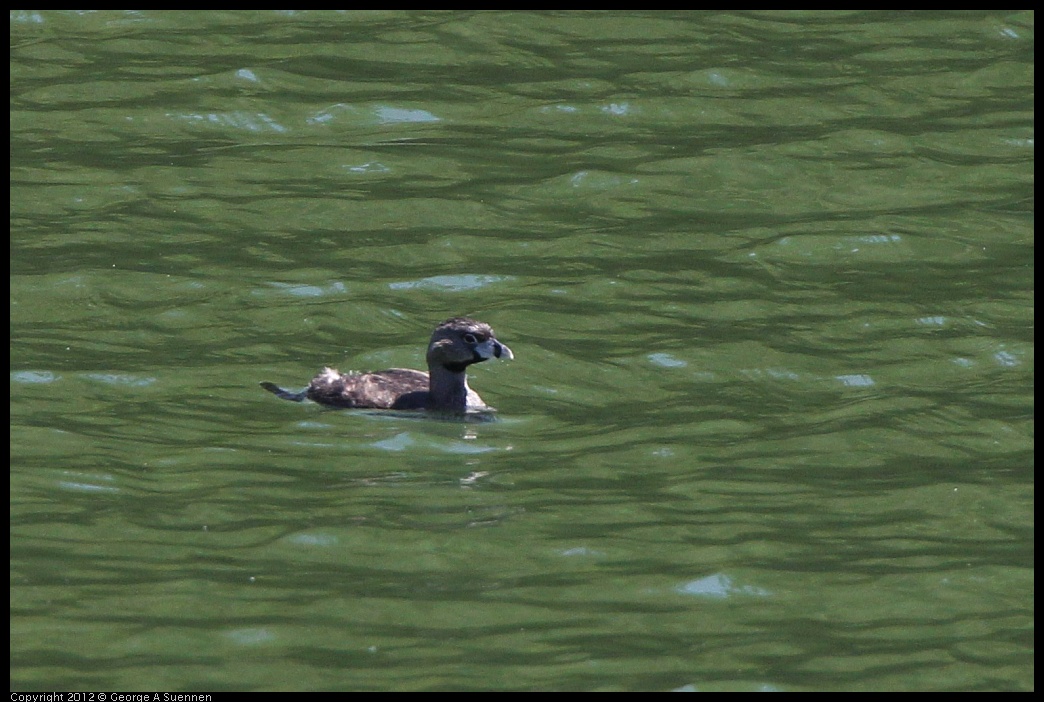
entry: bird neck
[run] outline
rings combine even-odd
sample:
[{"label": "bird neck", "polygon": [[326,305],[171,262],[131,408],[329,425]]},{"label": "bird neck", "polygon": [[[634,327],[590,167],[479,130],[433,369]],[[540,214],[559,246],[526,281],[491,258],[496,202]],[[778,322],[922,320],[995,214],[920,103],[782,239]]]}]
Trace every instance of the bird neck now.
[{"label": "bird neck", "polygon": [[462,370],[458,372],[437,364],[431,364],[429,368],[429,405],[431,409],[462,412],[466,410],[469,391],[466,378],[466,373]]}]

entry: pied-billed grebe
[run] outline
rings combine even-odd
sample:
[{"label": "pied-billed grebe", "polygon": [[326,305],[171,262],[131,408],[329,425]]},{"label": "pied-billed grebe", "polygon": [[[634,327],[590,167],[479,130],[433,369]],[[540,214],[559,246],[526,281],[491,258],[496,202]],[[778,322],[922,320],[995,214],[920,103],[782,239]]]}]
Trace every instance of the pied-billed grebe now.
[{"label": "pied-billed grebe", "polygon": [[429,372],[399,368],[369,373],[343,373],[327,367],[313,378],[307,389],[300,392],[290,392],[268,382],[259,383],[262,387],[284,399],[300,402],[307,398],[322,404],[336,407],[417,410],[422,409],[460,413],[490,409],[467,383],[466,366],[493,358],[513,359],[511,350],[497,340],[492,329],[488,324],[466,317],[454,317],[438,325],[432,335],[426,356]]}]

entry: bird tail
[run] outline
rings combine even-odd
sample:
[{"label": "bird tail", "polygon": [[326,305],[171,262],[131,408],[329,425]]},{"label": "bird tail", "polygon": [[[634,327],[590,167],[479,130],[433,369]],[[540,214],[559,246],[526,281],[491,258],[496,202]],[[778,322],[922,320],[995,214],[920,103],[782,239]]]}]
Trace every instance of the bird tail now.
[{"label": "bird tail", "polygon": [[307,390],[303,390],[295,393],[284,389],[270,382],[261,382],[260,386],[265,389],[283,399],[297,402],[301,402],[307,398]]}]

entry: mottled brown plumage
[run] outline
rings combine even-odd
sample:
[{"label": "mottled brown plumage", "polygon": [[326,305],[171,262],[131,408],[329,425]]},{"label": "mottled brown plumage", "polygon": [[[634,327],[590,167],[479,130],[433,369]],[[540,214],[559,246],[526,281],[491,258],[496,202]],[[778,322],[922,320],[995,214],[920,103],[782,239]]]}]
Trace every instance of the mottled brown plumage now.
[{"label": "mottled brown plumage", "polygon": [[307,389],[297,393],[287,391],[269,382],[262,382],[261,386],[282,398],[300,402],[307,398],[322,404],[336,407],[417,410],[423,409],[458,413],[490,409],[467,384],[466,366],[493,358],[514,358],[511,350],[497,340],[490,325],[466,317],[455,317],[440,324],[433,332],[426,355],[429,372],[400,368],[368,373],[342,373],[327,367],[313,378]]}]

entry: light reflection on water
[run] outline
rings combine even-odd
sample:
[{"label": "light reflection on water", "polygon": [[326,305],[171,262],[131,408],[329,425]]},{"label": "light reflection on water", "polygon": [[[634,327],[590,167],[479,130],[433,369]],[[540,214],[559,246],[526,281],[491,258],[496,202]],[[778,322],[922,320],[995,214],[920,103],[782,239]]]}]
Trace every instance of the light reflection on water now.
[{"label": "light reflection on water", "polygon": [[[773,689],[1033,689],[1032,386],[1032,13],[743,13],[86,13],[12,12],[11,516],[11,689]],[[422,366],[430,325],[458,313],[485,318],[517,355],[514,364],[476,368],[469,381],[500,412],[483,418],[436,420],[418,413],[340,412],[280,401],[256,387],[261,379],[304,378],[325,364],[362,369]]]}]

